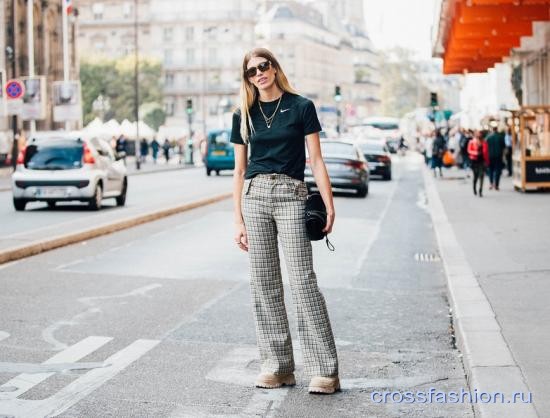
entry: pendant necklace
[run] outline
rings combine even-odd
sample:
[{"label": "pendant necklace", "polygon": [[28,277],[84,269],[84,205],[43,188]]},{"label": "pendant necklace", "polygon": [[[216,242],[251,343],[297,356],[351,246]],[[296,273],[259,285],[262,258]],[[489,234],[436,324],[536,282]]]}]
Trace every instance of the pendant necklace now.
[{"label": "pendant necklace", "polygon": [[269,130],[272,125],[273,121],[277,113],[283,94],[282,93],[280,97],[279,97],[277,105],[273,113],[270,117],[267,117],[264,112],[261,105],[261,102],[258,98],[258,102],[261,113]]}]

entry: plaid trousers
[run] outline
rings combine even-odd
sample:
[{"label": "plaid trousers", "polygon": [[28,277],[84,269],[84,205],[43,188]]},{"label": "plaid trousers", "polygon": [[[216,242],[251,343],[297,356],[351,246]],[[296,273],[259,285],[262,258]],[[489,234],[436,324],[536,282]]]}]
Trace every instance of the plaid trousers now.
[{"label": "plaid trousers", "polygon": [[262,372],[281,374],[293,372],[295,367],[290,333],[285,305],[278,247],[278,238],[281,242],[289,277],[298,326],[298,335],[302,349],[305,372],[311,376],[334,376],[338,374],[338,361],[334,339],[324,298],[318,287],[313,265],[311,243],[306,234],[304,216],[307,188],[304,182],[283,174],[260,174],[253,178],[245,180],[242,196],[242,212],[249,242],[250,283],[254,318]]}]

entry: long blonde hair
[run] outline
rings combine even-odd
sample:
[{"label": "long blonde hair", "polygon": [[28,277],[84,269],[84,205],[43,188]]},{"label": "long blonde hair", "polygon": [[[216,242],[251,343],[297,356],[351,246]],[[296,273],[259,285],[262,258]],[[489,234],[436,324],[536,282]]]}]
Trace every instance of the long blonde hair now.
[{"label": "long blonde hair", "polygon": [[271,62],[272,67],[276,70],[275,79],[275,83],[282,91],[296,94],[296,92],[289,82],[281,66],[271,51],[265,48],[255,48],[245,54],[243,61],[241,76],[240,97],[240,114],[241,118],[240,131],[241,136],[246,145],[248,144],[250,134],[254,132],[254,128],[251,121],[250,113],[250,109],[259,95],[258,89],[249,81],[246,75],[247,65],[250,59],[254,57],[261,57],[266,59]]}]

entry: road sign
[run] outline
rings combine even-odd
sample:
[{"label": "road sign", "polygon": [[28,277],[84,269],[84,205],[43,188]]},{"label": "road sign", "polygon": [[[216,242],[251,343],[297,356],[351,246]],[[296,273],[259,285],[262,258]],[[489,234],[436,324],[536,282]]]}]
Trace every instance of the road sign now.
[{"label": "road sign", "polygon": [[7,82],[5,87],[6,95],[9,99],[18,99],[22,98],[25,92],[25,89],[22,81],[14,79],[13,79]]}]

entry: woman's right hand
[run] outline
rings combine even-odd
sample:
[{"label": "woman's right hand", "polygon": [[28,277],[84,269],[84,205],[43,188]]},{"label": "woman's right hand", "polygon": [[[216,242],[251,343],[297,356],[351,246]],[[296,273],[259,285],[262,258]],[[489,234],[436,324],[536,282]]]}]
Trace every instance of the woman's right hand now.
[{"label": "woman's right hand", "polygon": [[240,223],[236,224],[236,229],[234,239],[235,243],[244,251],[248,251],[248,239],[246,229],[244,223]]}]

